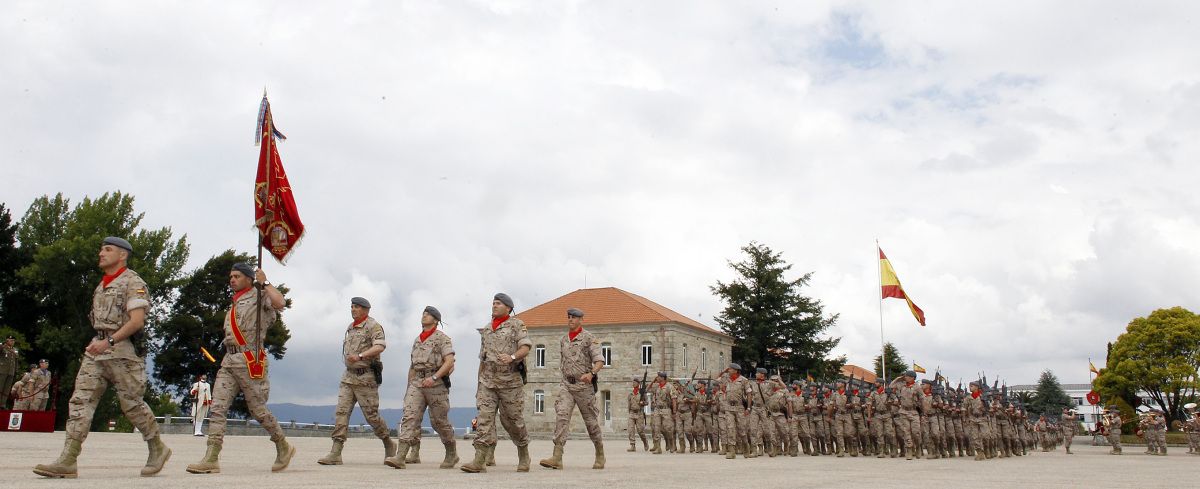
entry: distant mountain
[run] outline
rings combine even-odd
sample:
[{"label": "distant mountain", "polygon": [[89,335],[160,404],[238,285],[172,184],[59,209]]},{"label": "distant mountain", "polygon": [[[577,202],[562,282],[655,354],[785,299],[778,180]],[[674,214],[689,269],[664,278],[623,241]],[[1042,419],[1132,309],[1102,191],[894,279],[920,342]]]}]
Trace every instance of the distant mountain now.
[{"label": "distant mountain", "polygon": [[[301,405],[289,403],[280,403],[267,406],[281,423],[294,421],[298,423],[308,423],[333,424],[336,405],[315,406]],[[452,407],[449,411],[449,420],[459,433],[469,425],[476,412],[475,408]],[[403,409],[397,408],[379,410],[381,415],[390,428],[395,429],[403,416]],[[356,404],[350,418],[350,424],[355,425],[367,424]],[[422,422],[422,426],[430,426],[427,413]]]}]

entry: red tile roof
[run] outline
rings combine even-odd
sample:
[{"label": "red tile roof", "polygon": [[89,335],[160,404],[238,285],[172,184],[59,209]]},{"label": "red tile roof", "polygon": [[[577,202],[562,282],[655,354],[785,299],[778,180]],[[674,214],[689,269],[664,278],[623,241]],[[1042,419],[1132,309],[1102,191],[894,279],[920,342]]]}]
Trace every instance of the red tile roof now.
[{"label": "red tile roof", "polygon": [[602,288],[580,289],[517,314],[520,319],[530,328],[555,327],[566,327],[566,309],[573,307],[583,310],[585,314],[584,321],[585,327],[612,325],[638,325],[676,323],[709,333],[728,336],[721,332],[638,295],[614,287]]},{"label": "red tile roof", "polygon": [[877,376],[874,372],[852,364],[847,364],[842,367],[841,372],[843,377],[850,377],[852,373],[855,379],[861,379],[869,383],[874,383],[877,377]]}]

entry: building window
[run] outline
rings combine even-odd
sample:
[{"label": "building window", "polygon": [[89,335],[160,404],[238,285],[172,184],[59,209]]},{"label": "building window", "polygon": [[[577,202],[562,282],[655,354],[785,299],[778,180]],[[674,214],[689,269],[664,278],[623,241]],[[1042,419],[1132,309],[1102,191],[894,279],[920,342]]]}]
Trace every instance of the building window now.
[{"label": "building window", "polygon": [[726,368],[728,364],[727,364],[725,360],[725,356],[723,352],[719,352],[719,368],[723,370],[724,369]]},{"label": "building window", "polygon": [[612,367],[612,348],[611,343],[606,343],[601,344],[601,353],[603,360],[604,367]]},{"label": "building window", "polygon": [[604,421],[611,422],[612,418],[611,407],[611,395],[610,391],[602,391],[603,406],[604,414]]},{"label": "building window", "polygon": [[544,413],[545,403],[545,395],[544,391],[540,390],[534,390],[534,414],[540,414]]},{"label": "building window", "polygon": [[641,358],[642,366],[648,366],[652,365],[652,345],[648,342],[643,342],[641,349]]},{"label": "building window", "polygon": [[707,348],[702,348],[701,352],[701,356],[700,365],[701,369],[708,373],[709,370]]},{"label": "building window", "polygon": [[537,345],[535,348],[535,368],[545,368],[546,364],[546,347],[543,345]]},{"label": "building window", "polygon": [[682,369],[685,373],[689,368],[688,357],[688,347],[686,343],[682,343],[682,356],[681,363]]}]

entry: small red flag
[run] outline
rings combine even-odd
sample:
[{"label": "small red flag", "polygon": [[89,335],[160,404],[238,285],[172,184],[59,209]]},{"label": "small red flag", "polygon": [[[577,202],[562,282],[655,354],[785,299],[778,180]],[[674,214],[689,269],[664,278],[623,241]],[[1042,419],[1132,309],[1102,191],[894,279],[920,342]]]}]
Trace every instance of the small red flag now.
[{"label": "small red flag", "polygon": [[285,264],[294,248],[304,236],[304,226],[300,219],[290,184],[281,162],[276,139],[286,140],[286,137],[275,128],[268,100],[265,93],[259,111],[256,142],[261,148],[257,171],[254,195],[255,211],[255,226],[259,232],[262,246],[282,264]]}]

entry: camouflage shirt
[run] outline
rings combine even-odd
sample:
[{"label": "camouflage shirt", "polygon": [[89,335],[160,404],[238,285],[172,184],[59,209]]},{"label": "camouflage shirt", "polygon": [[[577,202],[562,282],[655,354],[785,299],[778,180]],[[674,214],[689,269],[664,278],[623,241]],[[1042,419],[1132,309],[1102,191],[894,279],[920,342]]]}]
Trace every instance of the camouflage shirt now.
[{"label": "camouflage shirt", "polygon": [[343,373],[341,383],[352,385],[375,385],[374,375],[368,368],[371,362],[360,358],[357,362],[350,362],[348,356],[362,353],[375,345],[386,345],[383,326],[372,318],[368,317],[356,325],[352,323],[348,326],[344,336],[342,352],[346,369]]},{"label": "camouflage shirt", "polygon": [[582,383],[580,379],[583,375],[591,373],[595,362],[604,362],[598,339],[587,330],[581,329],[572,341],[569,332],[560,338],[560,371],[562,375],[562,385],[571,390],[592,390],[591,383]]},{"label": "camouflage shirt", "polygon": [[[95,287],[89,319],[98,334],[110,335],[130,320],[129,312],[143,307],[148,311],[150,307],[149,297],[146,284],[137,273],[130,269],[126,269],[106,285],[102,282]],[[130,337],[115,344],[110,351],[99,355],[84,352],[86,356],[99,360],[116,359],[140,359]]]},{"label": "camouflage shirt", "polygon": [[[238,348],[239,344],[232,328],[235,323],[245,342],[247,350],[252,352],[256,341],[265,341],[268,329],[277,319],[278,313],[273,307],[265,292],[261,294],[264,300],[256,325],[256,308],[259,294],[254,288],[250,287],[234,294],[232,305],[229,313],[225,315],[223,344],[227,348]],[[231,354],[226,353],[221,363],[221,367],[245,367],[246,359],[243,353]],[[267,362],[268,355],[264,355],[264,367]]]},{"label": "camouflage shirt", "polygon": [[414,340],[412,347],[410,361],[410,367],[417,378],[429,377],[436,373],[441,367],[447,356],[455,354],[451,339],[443,330],[437,329],[425,341],[421,341],[419,334]]},{"label": "camouflage shirt", "polygon": [[484,388],[495,389],[518,388],[523,386],[522,380],[518,372],[515,368],[516,362],[505,364],[500,363],[500,358],[513,356],[522,345],[532,347],[525,324],[520,319],[511,316],[494,329],[490,323],[480,330],[481,338],[479,382]]}]

